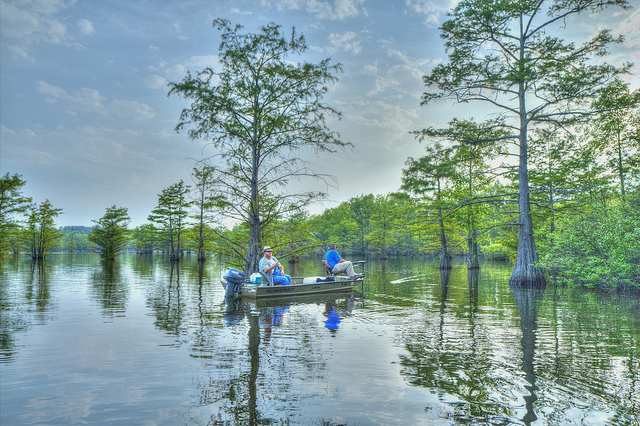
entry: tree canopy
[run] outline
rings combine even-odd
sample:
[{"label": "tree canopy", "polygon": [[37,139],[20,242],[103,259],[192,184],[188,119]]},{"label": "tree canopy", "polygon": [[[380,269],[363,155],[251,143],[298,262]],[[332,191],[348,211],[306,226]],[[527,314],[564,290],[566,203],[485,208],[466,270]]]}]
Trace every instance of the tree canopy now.
[{"label": "tree canopy", "polygon": [[93,221],[96,225],[89,235],[88,239],[102,248],[100,254],[103,260],[109,261],[113,261],[124,248],[129,240],[129,235],[128,224],[130,220],[127,208],[113,206],[106,208],[106,211],[102,218]]},{"label": "tree canopy", "polygon": [[219,49],[220,69],[209,67],[192,75],[188,73],[180,83],[170,83],[170,93],[191,101],[191,105],[182,111],[176,131],[187,129],[190,138],[207,140],[218,152],[210,159],[218,174],[216,181],[217,190],[225,199],[217,204],[222,213],[233,219],[247,223],[250,231],[249,240],[242,243],[246,253],[246,271],[257,271],[260,253],[261,233],[270,222],[285,215],[299,211],[324,194],[316,191],[290,192],[284,189],[291,180],[307,177],[327,179],[327,177],[316,173],[297,155],[306,150],[331,152],[350,145],[341,141],[336,133],[329,130],[326,123],[328,115],[339,118],[340,114],[322,101],[329,85],[337,80],[336,74],[342,70],[339,64],[331,64],[328,58],[316,64],[295,61],[294,56],[302,55],[308,48],[304,38],[292,29],[289,38],[281,31],[281,26],[271,23],[260,28],[258,33],[242,33],[242,25],[233,26],[227,19],[215,19],[212,26],[222,32]]}]

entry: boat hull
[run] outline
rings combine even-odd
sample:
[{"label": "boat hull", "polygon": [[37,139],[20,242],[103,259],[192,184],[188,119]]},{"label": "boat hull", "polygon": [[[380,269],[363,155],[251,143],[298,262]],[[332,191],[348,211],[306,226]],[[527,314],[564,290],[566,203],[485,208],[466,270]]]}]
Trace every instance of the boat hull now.
[{"label": "boat hull", "polygon": [[[290,285],[284,286],[280,285],[270,286],[246,283],[241,286],[241,290],[238,294],[238,296],[254,299],[276,297],[284,297],[302,295],[308,295],[339,292],[347,292],[353,290],[357,284],[362,282],[362,279],[351,280],[346,277],[334,277],[335,281],[316,282],[307,284],[303,284],[303,278],[297,277],[293,277]],[[222,278],[221,282],[224,288],[226,288],[226,281]]]}]

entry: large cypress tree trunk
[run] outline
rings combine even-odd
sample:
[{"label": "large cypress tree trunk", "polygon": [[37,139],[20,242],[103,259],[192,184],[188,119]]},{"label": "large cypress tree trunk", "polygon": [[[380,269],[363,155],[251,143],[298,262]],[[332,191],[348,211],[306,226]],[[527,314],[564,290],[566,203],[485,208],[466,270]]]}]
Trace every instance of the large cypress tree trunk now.
[{"label": "large cypress tree trunk", "polygon": [[[528,177],[528,143],[527,136],[528,120],[525,97],[525,84],[522,80],[519,84],[518,93],[520,127],[519,142],[520,147],[519,158],[519,195],[518,199],[519,211],[519,234],[516,261],[509,281],[510,285],[533,287],[545,285],[546,281],[541,269],[534,265],[539,261],[534,240],[530,201]],[[519,64],[522,75],[524,75],[525,59],[525,42],[522,15],[520,21],[520,34]]]},{"label": "large cypress tree trunk", "polygon": [[258,190],[258,169],[259,153],[258,149],[254,144],[253,157],[253,163],[251,181],[251,197],[249,209],[249,220],[250,232],[247,250],[246,266],[244,271],[247,276],[259,270],[259,262],[261,250],[260,247],[261,240],[260,229],[260,220]]},{"label": "large cypress tree trunk", "polygon": [[527,119],[525,105],[523,84],[521,82],[520,97],[520,130],[519,141],[520,145],[519,168],[519,196],[518,200],[519,210],[519,233],[517,253],[515,264],[509,282],[510,285],[533,287],[544,286],[546,282],[541,269],[535,265],[538,261],[538,257],[534,240],[530,201],[528,177],[528,152],[527,129]]}]

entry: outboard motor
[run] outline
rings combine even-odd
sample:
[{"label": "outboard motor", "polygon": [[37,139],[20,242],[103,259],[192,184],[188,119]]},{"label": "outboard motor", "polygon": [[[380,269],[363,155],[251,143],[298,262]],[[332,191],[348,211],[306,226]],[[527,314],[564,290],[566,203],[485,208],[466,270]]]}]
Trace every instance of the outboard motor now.
[{"label": "outboard motor", "polygon": [[233,297],[235,293],[241,292],[241,287],[245,279],[245,274],[240,270],[228,267],[223,275],[223,277],[227,283],[225,291],[225,297]]}]

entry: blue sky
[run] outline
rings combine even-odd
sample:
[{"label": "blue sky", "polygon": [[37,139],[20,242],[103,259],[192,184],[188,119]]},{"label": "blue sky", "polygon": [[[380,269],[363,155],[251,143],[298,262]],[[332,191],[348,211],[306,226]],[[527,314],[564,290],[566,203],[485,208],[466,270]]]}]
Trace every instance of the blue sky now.
[{"label": "blue sky", "polygon": [[[295,184],[328,192],[329,198],[316,212],[362,194],[391,192],[399,188],[402,167],[408,156],[420,157],[424,149],[408,132],[431,126],[443,126],[454,117],[483,119],[482,106],[471,109],[452,104],[419,105],[423,87],[421,77],[446,58],[437,28],[456,1],[431,0],[213,0],[209,1],[169,0],[1,0],[0,122],[1,128],[0,173],[19,173],[27,182],[23,192],[39,203],[47,199],[65,212],[55,221],[59,225],[90,225],[111,205],[128,208],[134,226],[145,222],[161,191],[182,178],[189,184],[192,161],[212,154],[211,148],[173,131],[185,102],[175,97],[167,98],[167,81],[180,81],[188,70],[195,71],[216,66],[220,32],[212,28],[212,20],[221,16],[251,32],[272,21],[304,35],[310,48],[302,59],[315,62],[328,58],[343,65],[344,72],[324,100],[343,114],[342,121],[328,124],[355,148],[334,155],[308,156],[316,171],[334,175],[337,184],[334,188],[307,181]],[[640,43],[638,1],[631,2],[636,8],[625,12],[614,9],[598,15],[581,17],[579,25],[569,20],[566,30],[559,30],[559,37],[580,42],[604,27],[626,35],[625,45],[617,47],[607,61],[616,65],[627,61],[637,64],[628,80],[635,89],[639,86]]]}]

